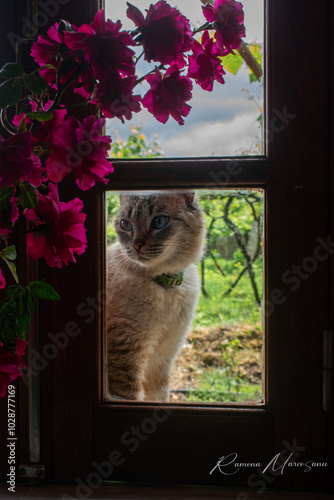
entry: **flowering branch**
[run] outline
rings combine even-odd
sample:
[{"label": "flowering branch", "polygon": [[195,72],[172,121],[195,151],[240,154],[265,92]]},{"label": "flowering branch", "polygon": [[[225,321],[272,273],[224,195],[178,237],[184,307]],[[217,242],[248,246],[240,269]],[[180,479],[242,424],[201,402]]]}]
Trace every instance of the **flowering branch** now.
[{"label": "flowering branch", "polygon": [[[244,60],[247,65],[254,74],[258,81],[263,75],[262,69],[260,65],[251,52],[246,44],[242,40],[239,47],[234,47],[240,55]],[[220,3],[221,8],[221,13],[222,17],[227,12],[222,10],[225,8],[228,10],[228,7],[234,2],[224,2]],[[201,0],[201,3],[206,6],[207,4],[216,5],[220,4],[216,0]],[[199,28],[200,32],[203,28]]]},{"label": "flowering branch", "polygon": [[[25,221],[27,254],[33,260],[44,259],[51,268],[67,265],[85,252],[87,243],[83,202],[77,197],[67,202],[60,201],[57,185],[68,175],[74,175],[80,190],[89,190],[97,183],[106,184],[114,166],[107,158],[112,138],[102,134],[106,118],[129,119],[144,107],[160,122],[165,123],[171,117],[181,125],[191,109],[188,103],[192,96],[193,83],[210,92],[215,82],[224,84],[222,58],[242,45],[241,37],[245,35],[242,4],[235,0],[215,0],[214,6],[208,4],[203,7],[205,21],[202,26],[193,32],[188,19],[164,0],[149,7],[145,17],[138,8],[128,2],[127,15],[134,23],[135,29],[131,31],[122,30],[121,21],[105,20],[104,10],[99,11],[92,22],[78,28],[63,20],[53,26],[32,45],[31,55],[37,67],[29,74],[19,64],[9,63],[0,70],[0,105],[2,126],[12,135],[8,138],[0,136],[0,244],[0,262],[9,268],[15,284],[7,285],[0,266],[0,289],[4,289],[0,307],[0,396],[4,395],[8,384],[20,374],[35,298],[58,300],[59,296],[51,286],[41,281],[22,286],[19,282],[15,266],[16,248],[8,243],[18,219]],[[102,114],[102,118],[92,114],[80,121],[69,113],[73,106],[93,104]],[[144,77],[136,77],[136,66],[142,57],[153,66]],[[7,108],[17,105],[21,112],[10,123],[7,117]],[[133,92],[145,79],[150,87],[143,96]],[[71,107],[64,102],[65,96],[75,98]],[[203,33],[200,41],[194,37],[199,32]],[[214,30],[215,38],[209,35],[208,30]],[[136,48],[141,52],[136,58]]]}]

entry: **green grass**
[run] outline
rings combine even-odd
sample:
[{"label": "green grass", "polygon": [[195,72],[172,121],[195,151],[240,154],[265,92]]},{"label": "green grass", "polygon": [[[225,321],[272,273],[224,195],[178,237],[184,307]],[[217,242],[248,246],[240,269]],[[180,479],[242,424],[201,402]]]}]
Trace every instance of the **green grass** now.
[{"label": "green grass", "polygon": [[[261,307],[257,303],[248,273],[244,274],[235,288],[226,297],[224,294],[239,275],[243,267],[238,255],[234,259],[229,261],[216,257],[218,263],[227,276],[223,277],[216,267],[212,259],[208,257],[205,261],[205,289],[208,296],[201,294],[197,306],[196,313],[193,323],[193,327],[202,326],[207,327],[232,325],[234,326],[247,324],[261,329]],[[222,355],[224,359],[226,368],[208,367],[200,368],[196,377],[197,389],[190,392],[187,401],[208,402],[241,402],[249,400],[260,401],[262,392],[262,384],[250,383],[247,379],[239,375],[238,369],[233,360],[233,353],[238,347],[238,343],[234,339],[222,349]],[[253,265],[258,292],[262,296],[262,259],[258,258]],[[199,265],[198,269],[201,274],[201,266]]]},{"label": "green grass", "polygon": [[[201,294],[197,305],[196,314],[194,319],[193,326],[206,326],[248,324],[257,325],[261,324],[261,307],[256,302],[248,273],[244,274],[237,285],[228,295],[224,296],[224,293],[229,289],[231,285],[237,278],[243,267],[241,263],[235,259],[228,261],[218,258],[217,261],[226,274],[225,278],[219,273],[210,257],[207,257],[205,263],[205,289],[209,296]],[[262,293],[262,261],[259,259],[254,265],[255,279],[260,296]],[[198,265],[199,274],[201,272],[200,264]]]},{"label": "green grass", "polygon": [[187,399],[189,401],[212,402],[240,402],[248,400],[260,401],[261,397],[261,384],[252,384],[237,376],[231,376],[228,374],[226,369],[213,368],[207,369],[198,377],[198,384],[197,389],[191,391]]}]

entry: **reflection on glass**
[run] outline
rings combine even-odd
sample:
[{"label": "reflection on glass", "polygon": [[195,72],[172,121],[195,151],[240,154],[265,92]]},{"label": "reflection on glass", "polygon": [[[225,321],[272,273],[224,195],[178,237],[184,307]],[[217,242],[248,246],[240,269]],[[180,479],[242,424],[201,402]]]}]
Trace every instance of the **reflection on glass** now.
[{"label": "reflection on glass", "polygon": [[124,399],[153,401],[235,403],[262,403],[262,358],[263,336],[261,318],[261,305],[263,273],[262,239],[263,217],[263,190],[236,190],[214,192],[160,192],[137,192],[125,194],[107,193],[107,230],[108,282],[106,350],[107,399]]},{"label": "reflection on glass", "polygon": [[[234,55],[229,55],[223,58],[223,65],[226,72],[224,85],[215,81],[212,93],[204,90],[195,84],[193,88],[193,97],[188,103],[192,108],[182,127],[170,117],[166,124],[161,124],[145,109],[134,115],[131,120],[123,124],[117,119],[109,120],[107,128],[114,140],[126,145],[131,132],[131,127],[141,127],[140,132],[145,135],[149,143],[156,142],[162,154],[166,157],[192,157],[215,156],[258,155],[264,154],[262,136],[263,84],[262,79],[251,71],[237,50]],[[245,15],[246,36],[244,40],[246,48],[261,67],[263,51],[263,0],[243,0]],[[170,0],[168,4],[179,9],[190,21],[191,27],[195,29],[202,25],[205,19],[202,13],[202,0]],[[125,30],[133,30],[135,25],[126,15],[126,0],[106,0],[106,15],[114,21],[120,19]],[[132,3],[144,13],[151,3],[156,3],[149,0],[133,0]],[[141,58],[137,66],[137,74],[139,78],[147,73],[147,63]],[[138,86],[138,92],[143,96],[149,89],[148,83],[144,80]],[[136,158],[138,154],[134,151],[128,155]]]}]

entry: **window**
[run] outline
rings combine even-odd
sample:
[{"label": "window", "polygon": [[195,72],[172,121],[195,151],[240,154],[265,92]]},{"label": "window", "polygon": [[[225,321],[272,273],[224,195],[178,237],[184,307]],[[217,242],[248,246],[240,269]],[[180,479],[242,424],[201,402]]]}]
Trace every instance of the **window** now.
[{"label": "window", "polygon": [[[193,96],[189,103],[192,109],[181,128],[171,117],[165,125],[160,123],[145,109],[138,114],[134,114],[131,121],[123,124],[114,120],[109,121],[107,129],[113,136],[116,132],[121,142],[126,141],[131,132],[131,126],[141,127],[149,142],[158,142],[165,157],[192,157],[250,155],[262,154],[263,148],[262,127],[263,90],[262,65],[263,39],[263,0],[244,1],[245,16],[247,27],[245,42],[250,45],[248,53],[254,57],[251,71],[238,52],[233,56],[224,57],[224,65],[226,65],[225,86],[215,82],[212,92],[203,91],[197,84],[193,86]],[[197,29],[205,23],[201,0],[171,0],[170,5],[179,9],[190,21],[191,29]],[[112,19],[120,19],[124,29],[131,30],[135,29],[135,25],[126,15],[127,1],[106,0],[106,14]],[[140,78],[153,68],[144,60],[138,50],[136,55],[142,59],[137,66],[137,71]],[[138,0],[131,2],[144,13],[152,2],[148,0]],[[150,87],[144,79],[138,87],[138,93],[144,95]],[[135,151],[127,150],[126,154],[134,158]],[[204,33],[200,31],[198,38]]]},{"label": "window", "polygon": [[[199,237],[204,243],[203,253],[197,265],[198,281],[201,287],[195,315],[182,342],[182,346],[172,366],[170,387],[171,391],[170,401],[200,403],[243,402],[247,404],[263,403],[265,392],[264,348],[261,303],[263,283],[263,208],[264,196],[261,190],[201,191],[196,193],[205,221],[205,233],[189,233],[188,226],[176,226],[180,232],[178,243],[163,242],[169,247],[172,243],[182,255],[187,251],[189,238],[194,238],[193,246]],[[124,256],[119,260],[116,256],[118,264],[115,268],[114,261],[107,260],[107,287],[114,299],[107,302],[106,360],[110,358],[105,371],[111,379],[119,379],[115,372],[117,363],[112,352],[112,339],[113,335],[122,336],[121,327],[116,325],[120,312],[113,300],[117,300],[119,286],[124,289],[123,280],[131,261]],[[108,249],[118,241],[114,223],[119,207],[119,194],[107,191],[107,225],[106,232]],[[155,312],[154,297],[159,291],[154,283],[152,296],[141,335],[149,336],[150,323],[150,319],[155,322]],[[158,193],[146,191],[140,194],[133,191],[130,198],[123,197],[126,217],[132,206],[131,200],[139,196],[154,197]],[[142,288],[139,300],[144,293],[145,299],[130,321],[136,322],[138,314],[143,311],[147,300],[146,289]],[[136,294],[128,304],[130,290],[124,294],[126,298],[125,306],[128,316],[136,298]],[[187,215],[186,208],[182,211],[171,212],[171,225],[174,217],[179,218]],[[170,300],[174,290],[167,290],[165,300]],[[171,328],[176,328],[178,319],[171,319]],[[135,263],[134,273],[138,272],[138,281],[142,276]],[[123,251],[118,246],[117,255],[126,250],[124,241]],[[138,286],[135,280],[128,288]],[[149,220],[149,214],[142,214],[140,222],[144,216]],[[105,393],[109,399],[107,380]],[[172,338],[165,348],[171,348]],[[169,317],[174,314],[170,308]],[[132,225],[127,234],[131,235]],[[152,351],[151,357],[158,356]],[[168,194],[160,191],[160,196]],[[121,348],[123,356],[125,346]],[[177,196],[178,191],[171,191]],[[120,237],[123,231],[119,228]],[[136,225],[132,219],[130,224]],[[122,391],[119,396],[126,395]],[[137,259],[137,253],[132,258]],[[113,400],[118,398],[112,395]]]},{"label": "window", "polygon": [[[270,488],[331,491],[333,487],[332,451],[329,445],[333,435],[333,417],[322,408],[322,332],[324,327],[333,324],[332,292],[333,270],[330,265],[333,225],[331,206],[331,148],[332,140],[329,75],[329,48],[332,44],[332,5],[324,0],[314,10],[314,2],[304,0],[302,14],[299,4],[285,0],[266,0],[267,111],[266,140],[267,149],[264,156],[229,158],[200,157],[196,159],[152,159],[149,163],[134,159],[114,160],[115,170],[106,189],[115,191],[146,189],[265,189],[265,225],[263,246],[266,259],[264,310],[267,335],[266,354],[268,370],[266,378],[267,398],[264,407],[223,405],[219,408],[207,405],[187,407],[181,403],[170,405],[136,402],[111,404],[103,401],[101,368],[103,364],[102,353],[103,311],[100,300],[105,266],[105,193],[97,189],[84,194],[90,247],[77,264],[55,273],[41,264],[38,271],[61,293],[62,301],[45,309],[39,317],[39,352],[50,340],[49,333],[57,334],[75,323],[79,332],[58,355],[37,373],[40,386],[40,426],[25,412],[30,394],[21,380],[19,390],[20,463],[30,463],[29,427],[39,430],[40,446],[38,462],[45,465],[48,478],[54,481],[80,481],[86,485],[94,466],[107,460],[112,465],[107,479],[116,480],[250,487],[251,497],[261,488]],[[253,467],[244,467],[234,476],[225,476],[216,469],[210,474],[221,456],[236,452],[244,463],[267,463],[285,448],[301,461],[329,462],[331,467],[314,467],[308,474],[295,467],[288,467],[277,477],[259,478]],[[97,1],[73,0],[59,4],[59,16],[77,23],[90,21],[99,6]],[[20,15],[8,18],[2,10],[2,36],[10,30],[21,33]],[[5,35],[2,40],[4,63],[14,58]],[[2,425],[6,429],[7,410],[3,399],[0,413]],[[63,194],[72,198],[75,188],[69,181],[64,187]],[[1,470],[6,470],[7,465],[4,444],[1,448]],[[26,273],[26,262],[23,256],[20,263],[20,274]],[[310,75],[310,61],[317,61],[316,68]]]}]

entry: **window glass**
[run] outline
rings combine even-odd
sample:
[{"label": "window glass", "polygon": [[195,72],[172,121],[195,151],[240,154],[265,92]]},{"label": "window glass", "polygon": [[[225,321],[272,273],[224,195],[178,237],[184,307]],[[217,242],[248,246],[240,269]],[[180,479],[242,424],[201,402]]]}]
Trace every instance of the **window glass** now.
[{"label": "window glass", "polygon": [[[107,192],[107,253],[108,257],[107,344],[107,372],[111,378],[119,379],[114,370],[124,371],[118,395],[133,381],[127,370],[141,376],[145,386],[146,371],[154,359],[157,380],[162,369],[168,370],[170,393],[169,398],[171,402],[262,403],[263,333],[261,311],[263,280],[263,212],[264,194],[262,190],[199,191],[194,201],[188,199],[189,193],[165,192],[159,195],[171,197],[163,210],[155,192],[137,192],[121,195],[123,209],[119,210],[119,193]],[[165,274],[170,252],[172,261],[179,262],[173,271],[184,271],[184,281],[179,284],[153,283],[152,275]],[[196,309],[183,333],[179,327],[184,319],[179,307],[189,307],[187,298],[197,286],[199,291]],[[198,203],[204,219],[204,250],[199,254],[191,253],[198,243],[198,222],[200,215],[195,212],[188,217],[187,210],[194,210],[192,204]],[[183,258],[189,253],[197,268],[190,289],[187,281],[190,270]],[[128,399],[157,399],[152,396],[132,396]],[[173,294],[178,293],[178,304],[173,303]],[[156,260],[148,261],[150,250]],[[120,399],[111,390],[112,399]],[[159,245],[164,247],[161,259]],[[140,363],[134,371],[132,363]],[[138,256],[143,251],[142,261]],[[139,351],[146,352],[142,357]]]},{"label": "window glass", "polygon": [[[160,123],[145,109],[134,115],[129,123],[126,119],[124,125],[117,119],[109,120],[107,128],[116,144],[125,144],[132,133],[133,126],[140,128],[140,133],[144,135],[149,143],[158,145],[160,154],[166,157],[195,157],[216,156],[259,155],[263,154],[262,128],[263,94],[263,79],[256,77],[246,64],[238,51],[234,50],[234,54],[223,58],[225,85],[215,81],[212,92],[205,91],[197,84],[193,84],[192,99],[188,103],[192,108],[181,127],[171,116],[165,124]],[[243,39],[246,45],[246,50],[254,56],[258,64],[262,68],[263,40],[263,0],[243,0],[245,16],[246,35]],[[168,3],[173,7],[177,7],[190,21],[191,26],[194,30],[206,22],[202,12],[202,4],[200,0],[172,0]],[[133,30],[135,25],[126,15],[126,0],[106,0],[106,16],[115,21],[120,19],[125,30]],[[154,67],[154,63],[148,64],[141,58],[137,66],[137,76],[141,78]],[[144,15],[152,2],[148,0],[133,0],[133,4],[141,10]],[[149,89],[148,83],[144,80],[136,88],[143,97]],[[126,151],[127,156],[138,157],[134,147],[132,152]],[[118,149],[114,156],[122,157]]]}]

